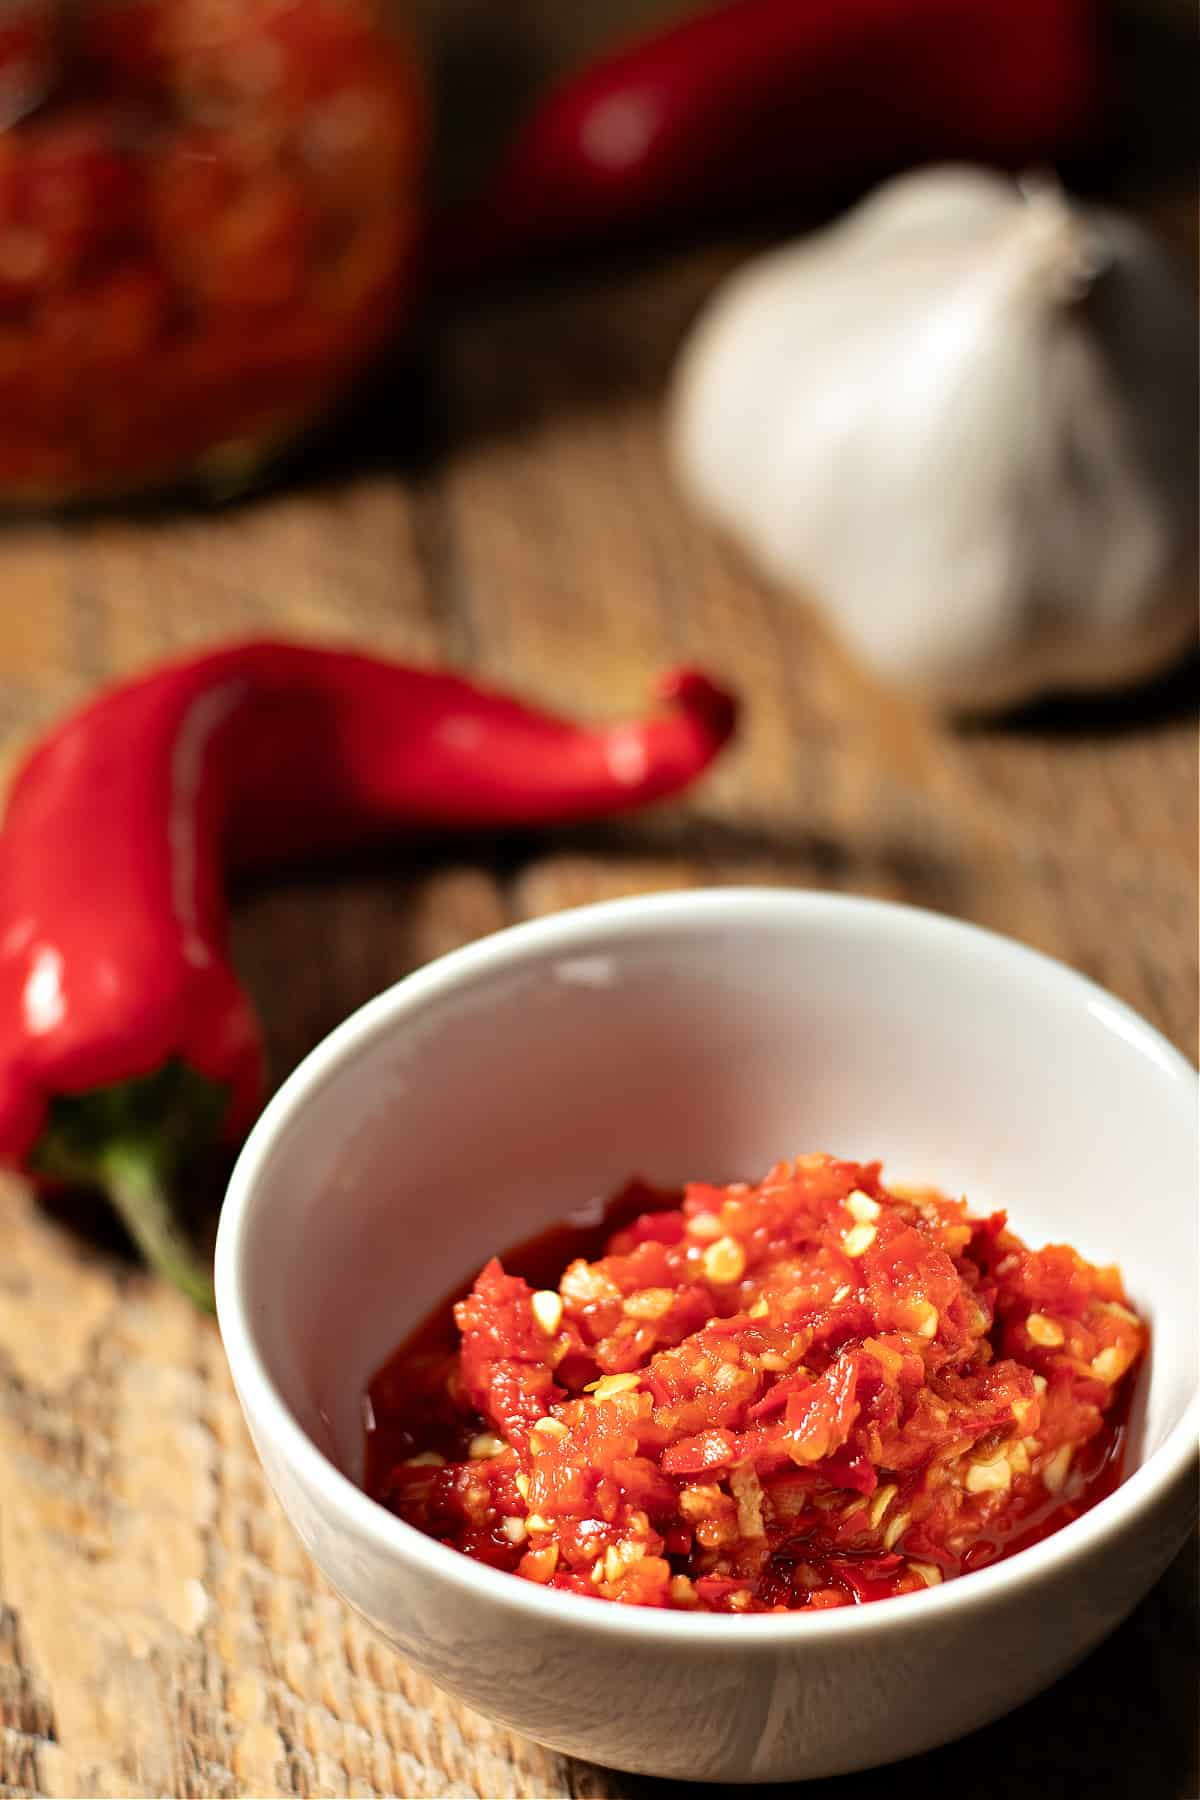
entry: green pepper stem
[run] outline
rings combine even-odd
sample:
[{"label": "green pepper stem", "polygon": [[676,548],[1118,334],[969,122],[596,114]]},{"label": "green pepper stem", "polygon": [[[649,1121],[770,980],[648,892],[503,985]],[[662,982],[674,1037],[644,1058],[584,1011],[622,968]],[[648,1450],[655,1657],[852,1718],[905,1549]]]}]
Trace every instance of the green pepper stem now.
[{"label": "green pepper stem", "polygon": [[142,1145],[114,1144],[100,1158],[99,1177],[114,1206],[147,1262],[205,1311],[215,1312],[215,1295],[210,1274],[179,1227],[155,1156]]}]

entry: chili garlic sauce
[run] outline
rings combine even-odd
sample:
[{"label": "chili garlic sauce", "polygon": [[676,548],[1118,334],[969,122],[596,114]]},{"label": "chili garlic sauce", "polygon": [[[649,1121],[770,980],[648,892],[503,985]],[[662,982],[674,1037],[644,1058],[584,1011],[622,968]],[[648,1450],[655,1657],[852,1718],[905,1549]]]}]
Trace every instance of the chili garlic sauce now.
[{"label": "chili garlic sauce", "polygon": [[921,1589],[989,1564],[1061,1528],[1117,1485],[1132,1371],[1146,1350],[1147,1330],[1127,1304],[1118,1270],[1093,1266],[1066,1245],[1028,1250],[997,1212],[982,1220],[935,1191],[885,1186],[880,1168],[814,1155],[775,1166],[757,1186],[689,1184],[679,1195],[631,1183],[596,1229],[561,1227],[488,1263],[462,1298],[443,1304],[376,1374],[368,1389],[367,1490],[415,1528],[482,1562],[552,1588],[629,1604],[736,1613],[833,1609]]}]

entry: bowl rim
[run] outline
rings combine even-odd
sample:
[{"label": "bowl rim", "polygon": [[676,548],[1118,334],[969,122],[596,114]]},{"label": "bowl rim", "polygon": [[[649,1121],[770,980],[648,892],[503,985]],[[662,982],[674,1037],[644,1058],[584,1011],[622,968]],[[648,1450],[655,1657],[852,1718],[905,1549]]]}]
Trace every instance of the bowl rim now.
[{"label": "bowl rim", "polygon": [[257,1343],[244,1263],[248,1230],[262,1169],[313,1092],[369,1051],[405,1017],[451,993],[523,961],[574,951],[598,932],[656,936],[722,915],[746,923],[786,914],[799,923],[831,914],[873,928],[953,941],[969,954],[1010,961],[1027,976],[1083,1003],[1093,1018],[1152,1061],[1164,1076],[1196,1092],[1197,1071],[1182,1053],[1128,1004],[1056,958],[973,923],[907,904],[821,890],[735,886],[671,891],[589,903],[502,928],[419,967],[354,1011],[308,1053],[268,1103],[241,1149],[222,1206],[214,1258],[219,1328],[240,1402],[254,1427],[305,1487],[319,1491],[349,1537],[369,1539],[376,1550],[490,1604],[531,1619],[654,1643],[716,1649],[729,1644],[778,1648],[890,1631],[948,1616],[1038,1582],[1109,1546],[1184,1475],[1196,1460],[1200,1428],[1200,1389],[1158,1447],[1111,1494],[1044,1540],[960,1579],[894,1598],[881,1606],[737,1616],[621,1606],[542,1587],[486,1566],[426,1536],[384,1508],[340,1470],[308,1434],[282,1396]]}]

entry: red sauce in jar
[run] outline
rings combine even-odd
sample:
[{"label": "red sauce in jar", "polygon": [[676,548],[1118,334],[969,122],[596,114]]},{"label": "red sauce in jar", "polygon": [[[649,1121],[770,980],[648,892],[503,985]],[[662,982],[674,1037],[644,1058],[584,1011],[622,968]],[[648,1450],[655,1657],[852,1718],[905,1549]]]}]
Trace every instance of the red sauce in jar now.
[{"label": "red sauce in jar", "polygon": [[516,1247],[428,1317],[371,1380],[366,1483],[369,1492],[412,1525],[475,1558],[551,1587],[626,1603],[729,1612],[816,1610],[874,1601],[962,1575],[1048,1536],[1109,1493],[1118,1482],[1133,1372],[1147,1341],[1114,1269],[1095,1268],[1064,1245],[1028,1251],[998,1213],[983,1221],[934,1191],[887,1188],[878,1167],[816,1156],[776,1166],[761,1184],[667,1192],[633,1182],[594,1225],[563,1225]]},{"label": "red sauce in jar", "polygon": [[[229,481],[314,420],[392,332],[405,294],[418,226],[424,131],[423,102],[415,61],[372,0],[90,0],[63,9],[60,0],[31,0],[23,30],[20,13],[0,40],[0,86],[39,102],[0,138],[0,498],[43,501],[135,489],[201,470]],[[64,29],[49,47],[44,32],[58,5]]]}]

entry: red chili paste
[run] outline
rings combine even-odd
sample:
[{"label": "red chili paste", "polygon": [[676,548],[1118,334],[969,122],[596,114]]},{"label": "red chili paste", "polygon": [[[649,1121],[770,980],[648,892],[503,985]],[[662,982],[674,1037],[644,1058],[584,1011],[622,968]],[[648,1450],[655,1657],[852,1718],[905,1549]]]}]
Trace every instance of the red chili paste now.
[{"label": "red chili paste", "polygon": [[982,1220],[935,1191],[885,1186],[879,1167],[814,1155],[776,1166],[758,1186],[690,1184],[680,1196],[634,1184],[613,1202],[602,1228],[559,1230],[488,1263],[465,1296],[444,1306],[377,1372],[368,1391],[367,1488],[414,1527],[483,1562],[553,1588],[625,1603],[728,1613],[828,1609],[917,1590],[980,1567],[1059,1529],[1117,1485],[1132,1369],[1146,1349],[1147,1331],[1127,1303],[1117,1269],[1092,1266],[1066,1245],[1029,1251],[997,1212]]},{"label": "red chili paste", "polygon": [[41,0],[0,32],[0,94],[26,94],[29,112],[0,142],[0,496],[49,500],[160,481],[193,469],[218,448],[230,473],[313,420],[393,329],[416,234],[423,120],[416,66],[372,0],[88,0],[72,5],[59,41],[45,42],[46,21],[64,10]]}]

